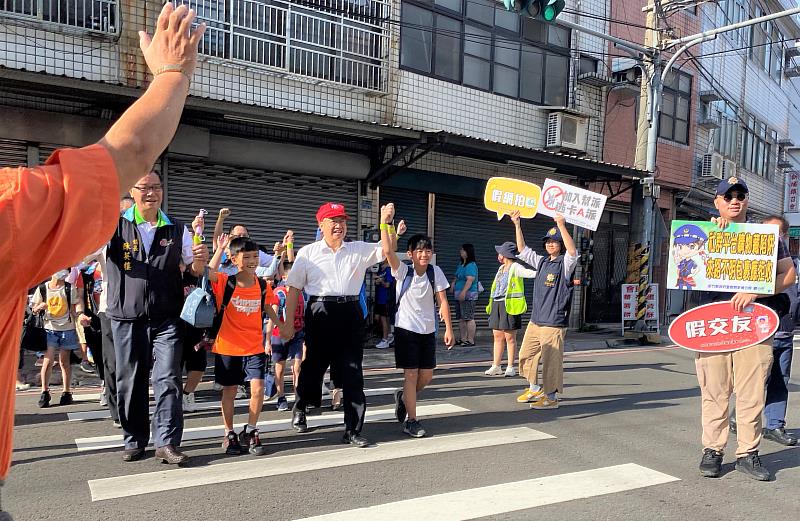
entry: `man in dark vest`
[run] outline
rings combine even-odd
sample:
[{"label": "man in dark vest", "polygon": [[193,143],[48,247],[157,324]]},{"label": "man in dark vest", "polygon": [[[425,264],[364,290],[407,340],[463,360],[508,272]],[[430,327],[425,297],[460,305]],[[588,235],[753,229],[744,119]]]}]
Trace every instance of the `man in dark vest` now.
[{"label": "man in dark vest", "polygon": [[[554,218],[555,224],[541,240],[546,254],[541,256],[526,245],[520,222],[519,211],[511,213],[510,217],[515,226],[517,247],[520,252],[518,258],[531,265],[537,272],[534,281],[533,297],[534,307],[519,352],[520,374],[528,380],[530,386],[516,399],[520,403],[530,403],[531,409],[557,409],[559,405],[557,393],[563,391],[563,350],[573,286],[572,279],[578,258],[574,241],[568,231],[564,217],[558,213]],[[540,359],[542,363],[542,385],[538,385],[538,367]]]},{"label": "man in dark vest", "polygon": [[193,246],[191,234],[183,224],[168,217],[160,209],[163,198],[163,187],[158,174],[151,173],[137,181],[130,192],[136,204],[121,216],[116,232],[108,245],[107,254],[108,303],[107,315],[110,319],[115,343],[117,393],[119,416],[124,434],[123,461],[134,461],[142,458],[151,436],[149,408],[148,376],[152,361],[152,381],[156,405],[152,418],[152,433],[156,449],[155,458],[167,463],[180,464],[188,458],[178,450],[183,430],[180,372],[182,345],[182,326],[178,323],[183,301],[181,262],[195,275],[201,275],[208,260],[208,250],[204,244]]}]

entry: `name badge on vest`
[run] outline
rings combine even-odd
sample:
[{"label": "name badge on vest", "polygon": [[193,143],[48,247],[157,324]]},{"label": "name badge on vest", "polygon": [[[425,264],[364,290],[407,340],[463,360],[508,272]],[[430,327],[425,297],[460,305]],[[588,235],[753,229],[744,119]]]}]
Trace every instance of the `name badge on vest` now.
[{"label": "name badge on vest", "polygon": [[555,285],[556,274],[552,273],[548,273],[546,276],[544,284],[548,287],[554,287]]},{"label": "name badge on vest", "polygon": [[159,243],[161,247],[165,247],[165,248],[174,244],[174,240],[172,239],[161,239]]}]

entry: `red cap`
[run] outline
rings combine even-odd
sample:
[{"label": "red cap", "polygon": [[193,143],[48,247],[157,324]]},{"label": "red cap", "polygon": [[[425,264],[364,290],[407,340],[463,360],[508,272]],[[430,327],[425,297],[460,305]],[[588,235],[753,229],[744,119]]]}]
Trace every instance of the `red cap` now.
[{"label": "red cap", "polygon": [[322,222],[326,218],[332,218],[343,217],[346,219],[350,219],[346,212],[344,205],[337,203],[328,202],[321,206],[316,214],[317,222]]}]

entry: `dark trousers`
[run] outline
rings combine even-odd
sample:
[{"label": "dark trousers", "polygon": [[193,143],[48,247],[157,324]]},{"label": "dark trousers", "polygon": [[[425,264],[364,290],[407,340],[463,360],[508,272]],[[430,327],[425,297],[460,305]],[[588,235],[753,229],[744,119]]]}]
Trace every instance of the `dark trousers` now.
[{"label": "dark trousers", "polygon": [[366,408],[366,400],[364,392],[362,364],[363,354],[364,319],[359,302],[332,303],[328,302],[313,302],[308,305],[305,318],[306,358],[302,361],[298,382],[296,407],[304,411],[307,405],[321,406],[323,378],[326,370],[330,365],[332,378],[343,391],[343,405],[346,430],[358,433],[362,430]]},{"label": "dark trousers", "polygon": [[102,361],[96,360],[96,365],[105,385],[105,391],[108,404],[107,406],[112,418],[115,422],[119,422],[119,417],[117,399],[116,366],[116,359],[111,321],[104,313],[99,313],[101,328],[101,345]]},{"label": "dark trousers", "polygon": [[155,398],[155,411],[152,417],[152,432],[156,448],[168,445],[179,446],[182,438],[183,427],[182,398],[180,372],[182,349],[182,328],[178,318],[155,322],[145,319],[130,321],[111,320],[116,356],[116,376],[119,419],[124,433],[125,449],[144,448],[149,444],[151,431],[149,409],[149,374],[152,363],[152,382]]},{"label": "dark trousers", "polygon": [[766,428],[771,429],[785,428],[785,419],[788,397],[788,385],[790,377],[793,351],[793,337],[787,338],[775,338],[773,342],[773,362],[770,374],[767,381],[765,410]]}]

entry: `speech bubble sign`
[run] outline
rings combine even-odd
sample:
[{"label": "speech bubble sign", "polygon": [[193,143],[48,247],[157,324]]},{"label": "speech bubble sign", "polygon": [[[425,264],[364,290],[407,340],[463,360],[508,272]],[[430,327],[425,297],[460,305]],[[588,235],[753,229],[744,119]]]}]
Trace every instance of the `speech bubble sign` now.
[{"label": "speech bubble sign", "polygon": [[516,179],[501,177],[492,177],[487,182],[484,197],[484,204],[487,210],[494,212],[499,220],[516,210],[520,211],[520,216],[527,219],[532,218],[537,214],[541,192],[541,188],[533,183]]}]

